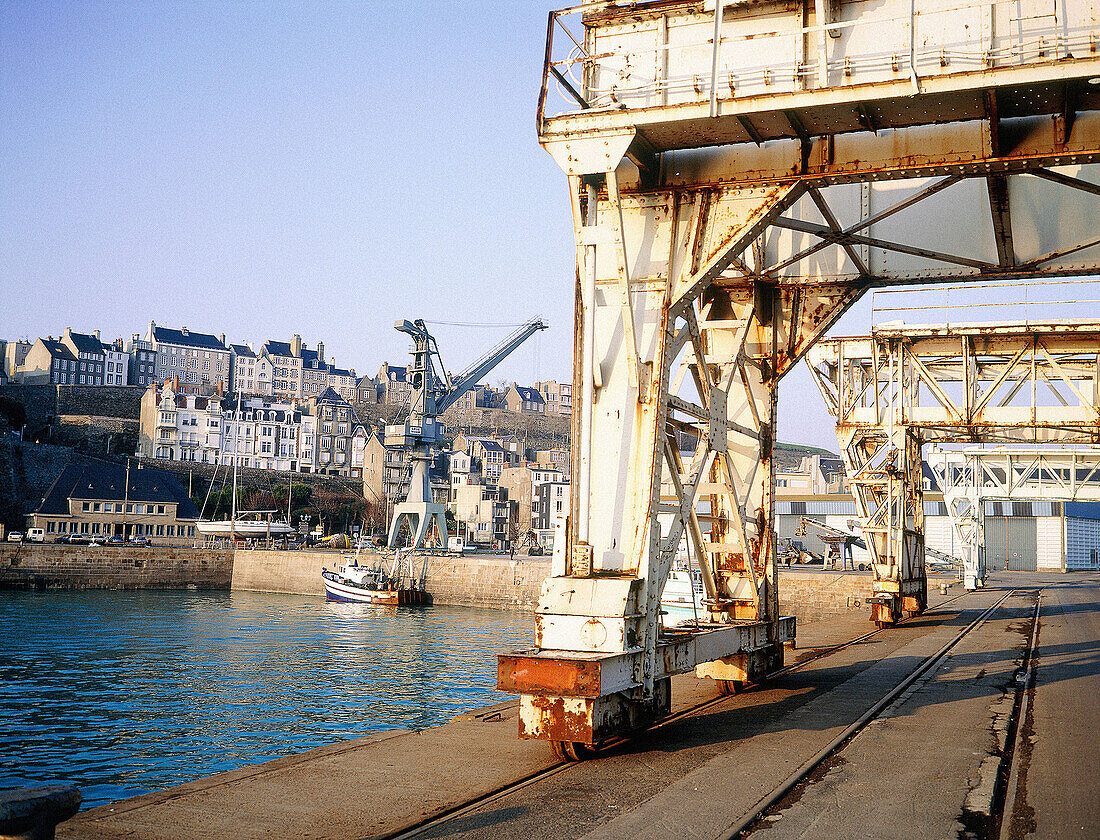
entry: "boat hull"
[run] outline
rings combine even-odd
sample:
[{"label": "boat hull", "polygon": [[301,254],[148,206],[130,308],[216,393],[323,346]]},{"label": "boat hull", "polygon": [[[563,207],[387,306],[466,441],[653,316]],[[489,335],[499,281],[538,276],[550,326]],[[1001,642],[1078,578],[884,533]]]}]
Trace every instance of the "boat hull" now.
[{"label": "boat hull", "polygon": [[411,606],[431,603],[431,597],[423,591],[407,589],[395,590],[380,590],[347,584],[324,575],[323,579],[327,600],[348,603],[366,603],[393,606]]},{"label": "boat hull", "polygon": [[273,537],[278,538],[284,537],[297,533],[294,529],[282,522],[248,521],[240,521],[232,522],[227,520],[211,521],[198,520],[195,527],[198,532],[206,536],[228,537],[232,535],[240,539]]}]

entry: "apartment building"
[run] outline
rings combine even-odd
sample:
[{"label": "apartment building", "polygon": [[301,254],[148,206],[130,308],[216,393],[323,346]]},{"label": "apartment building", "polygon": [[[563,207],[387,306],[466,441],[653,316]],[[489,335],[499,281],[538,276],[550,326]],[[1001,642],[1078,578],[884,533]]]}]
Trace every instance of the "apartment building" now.
[{"label": "apartment building", "polygon": [[[163,384],[150,386],[142,397],[138,451],[139,456],[212,464],[236,465],[260,469],[310,472],[316,470],[316,419],[295,402],[282,402],[259,396],[222,396],[184,393],[176,379]],[[348,467],[355,466],[354,446],[348,446]]]},{"label": "apartment building", "polygon": [[490,438],[461,434],[454,438],[453,447],[454,451],[466,453],[474,459],[481,473],[489,483],[496,483],[506,465],[506,451],[500,442]]},{"label": "apartment building", "polygon": [[[36,339],[25,356],[23,364],[16,368],[12,380],[24,384],[87,384],[87,360],[83,360],[84,368],[83,374],[79,369],[81,362],[71,348],[60,341],[49,337]],[[85,379],[84,383],[79,382],[82,375]]]},{"label": "apartment building", "polygon": [[567,516],[569,512],[570,492],[570,483],[563,481],[547,481],[539,485],[535,494],[537,509],[535,517],[535,530],[545,532],[551,532],[557,519],[562,516]]},{"label": "apartment building", "polygon": [[555,381],[547,381],[545,382],[536,382],[535,387],[543,397],[545,404],[545,411],[546,415],[572,417],[572,383],[559,383]]},{"label": "apartment building", "polygon": [[230,389],[231,355],[223,334],[218,336],[190,331],[186,326],[178,330],[159,326],[151,322],[145,339],[156,350],[155,367],[155,381],[161,383],[169,379],[178,378],[181,383],[198,384],[212,388],[219,388],[224,392]]},{"label": "apartment building", "polygon": [[32,342],[24,340],[4,341],[2,360],[3,370],[10,382],[14,383],[20,381],[18,373],[25,363],[26,358],[33,346]]},{"label": "apartment building", "polygon": [[378,384],[374,378],[367,376],[363,376],[358,379],[356,383],[354,402],[360,404],[377,404],[380,399]]},{"label": "apartment building", "polygon": [[[126,350],[122,339],[118,338],[110,344],[103,343],[104,364],[105,368],[103,384],[107,386],[123,386],[129,384],[129,355]],[[95,334],[98,339],[98,331]]]},{"label": "apartment building", "polygon": [[175,379],[162,384],[152,383],[142,396],[139,419],[137,456],[209,464],[222,464],[222,452],[225,411],[218,396],[185,393]]},{"label": "apartment building", "polygon": [[378,383],[380,397],[379,401],[389,406],[400,406],[404,404],[411,394],[411,385],[407,380],[407,367],[390,366],[388,362],[384,362],[379,370],[376,379]]},{"label": "apartment building", "polygon": [[537,389],[526,386],[521,386],[514,383],[506,390],[504,397],[505,405],[508,410],[515,412],[541,415],[546,413],[546,403],[542,395]]},{"label": "apartment building", "polygon": [[312,471],[327,474],[361,477],[363,460],[368,438],[366,430],[359,421],[352,405],[332,388],[326,388],[320,395],[306,403],[306,411],[316,419],[315,444],[313,448]]},{"label": "apartment building", "polygon": [[454,488],[455,499],[447,506],[454,512],[458,529],[457,536],[464,540],[466,544],[482,547],[499,547],[507,542],[508,536],[510,515],[514,505],[509,501],[506,489],[491,485],[465,485]]},{"label": "apartment building", "polygon": [[331,388],[344,399],[350,401],[356,398],[356,375],[354,369],[343,369],[336,366],[334,359],[325,360],[325,345],[319,341],[315,350],[311,350],[304,344],[300,335],[294,334],[290,342],[268,341],[262,346],[260,355],[268,359],[272,367],[272,395],[281,399],[307,399],[319,397],[326,389]]},{"label": "apartment building", "polygon": [[473,387],[459,398],[453,405],[460,410],[471,410],[477,408],[490,408],[495,407],[498,393],[488,386],[481,384]]},{"label": "apartment building", "polygon": [[124,350],[127,356],[128,364],[127,384],[146,387],[157,382],[156,377],[156,350],[153,342],[142,338],[139,334],[134,334],[124,343]]},{"label": "apartment building", "polygon": [[274,397],[274,369],[270,358],[254,350],[251,344],[230,344],[231,366],[231,389],[232,393]]},{"label": "apartment building", "polygon": [[564,480],[568,480],[571,473],[571,455],[569,449],[559,448],[540,450],[534,452],[534,458],[536,463],[541,466],[546,468],[555,469],[562,473]]}]

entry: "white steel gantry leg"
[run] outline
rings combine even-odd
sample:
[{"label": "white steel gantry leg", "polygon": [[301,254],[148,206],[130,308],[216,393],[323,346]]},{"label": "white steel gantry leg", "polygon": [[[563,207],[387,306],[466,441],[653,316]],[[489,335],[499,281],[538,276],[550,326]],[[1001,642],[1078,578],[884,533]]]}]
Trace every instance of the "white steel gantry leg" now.
[{"label": "white steel gantry leg", "polygon": [[[776,383],[847,307],[869,286],[982,278],[1084,275],[1100,270],[1100,90],[1089,83],[1100,71],[1085,3],[1022,33],[1015,3],[920,8],[905,0],[831,8],[697,3],[588,3],[550,14],[538,137],[569,177],[577,256],[573,488],[567,550],[537,605],[536,648],[499,657],[498,686],[521,695],[520,735],[550,739],[565,756],[642,724],[668,709],[668,676],[693,669],[730,685],[768,670],[794,623],[778,617],[771,481]],[[877,550],[899,577],[889,615],[923,603],[920,484],[909,472],[926,432],[899,430],[859,443],[869,488],[877,480],[886,531]],[[700,568],[710,625],[691,632],[664,632],[659,621],[661,587],[683,536]]]},{"label": "white steel gantry leg", "polygon": [[[850,283],[786,289],[758,275],[761,254],[752,246],[765,225],[801,195],[796,185],[624,197],[615,172],[580,173],[568,167],[578,246],[577,317],[574,435],[578,479],[574,486],[568,569],[548,579],[537,608],[536,649],[500,656],[499,686],[521,694],[521,736],[550,739],[564,755],[645,723],[669,711],[668,677],[687,671],[718,680],[722,691],[756,680],[782,664],[782,644],[794,639],[794,617],[780,617],[773,515],[773,451],[777,381],[863,289]],[[684,536],[700,569],[706,592],[704,621],[692,630],[665,630],[660,619],[660,595]]]},{"label": "white steel gantry leg", "polygon": [[980,496],[981,464],[979,458],[959,453],[936,452],[928,461],[939,485],[963,562],[963,584],[966,591],[973,591],[984,586],[986,571],[984,551],[984,505]]}]

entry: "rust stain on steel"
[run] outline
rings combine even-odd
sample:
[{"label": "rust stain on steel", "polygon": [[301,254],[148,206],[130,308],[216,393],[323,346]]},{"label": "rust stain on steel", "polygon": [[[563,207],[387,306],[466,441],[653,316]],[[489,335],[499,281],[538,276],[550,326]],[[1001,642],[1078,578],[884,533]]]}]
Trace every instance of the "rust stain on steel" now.
[{"label": "rust stain on steel", "polygon": [[499,655],[498,660],[498,690],[526,694],[548,694],[592,698],[600,696],[601,678],[599,663],[585,662],[505,655]]},{"label": "rust stain on steel", "polygon": [[531,697],[531,703],[538,716],[538,721],[533,730],[526,729],[522,714],[520,718],[520,726],[519,737],[524,738],[538,737],[553,740],[592,743],[593,732],[590,715],[580,711],[568,711],[563,697],[536,697]]}]

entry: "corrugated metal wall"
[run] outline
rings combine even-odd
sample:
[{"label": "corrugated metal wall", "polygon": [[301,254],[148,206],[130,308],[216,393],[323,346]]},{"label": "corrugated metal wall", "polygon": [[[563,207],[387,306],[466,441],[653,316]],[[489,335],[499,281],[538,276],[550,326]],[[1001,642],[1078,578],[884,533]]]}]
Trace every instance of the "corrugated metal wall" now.
[{"label": "corrugated metal wall", "polygon": [[1100,520],[1072,517],[1067,517],[1065,521],[1066,527],[1066,571],[1089,570],[1100,570]]},{"label": "corrugated metal wall", "polygon": [[955,543],[953,530],[950,520],[947,516],[925,516],[925,542],[926,546],[943,552],[953,556],[959,556]]},{"label": "corrugated metal wall", "polygon": [[1064,548],[1064,533],[1063,520],[1059,517],[1041,517],[1036,520],[1037,568],[1042,569],[1063,570],[1065,553]]},{"label": "corrugated metal wall", "polygon": [[987,565],[992,569],[1006,569],[1022,571],[1033,571],[1037,569],[1036,534],[1036,520],[1032,517],[1022,516],[1018,517],[992,516],[986,515],[985,520],[985,548]]}]

